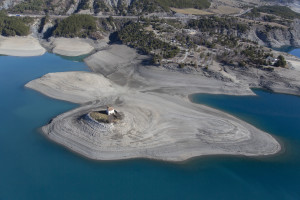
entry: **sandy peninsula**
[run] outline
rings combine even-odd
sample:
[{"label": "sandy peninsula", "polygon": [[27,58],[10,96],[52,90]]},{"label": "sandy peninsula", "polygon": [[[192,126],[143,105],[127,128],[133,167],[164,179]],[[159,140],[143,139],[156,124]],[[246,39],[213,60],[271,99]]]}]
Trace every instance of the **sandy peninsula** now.
[{"label": "sandy peninsula", "polygon": [[52,37],[51,42],[53,46],[53,50],[52,48],[53,53],[65,56],[78,56],[87,54],[91,53],[94,49],[94,48],[91,44],[88,39],[74,38],[53,38]]},{"label": "sandy peninsula", "polygon": [[[190,102],[188,95],[194,93],[212,93],[242,95],[254,95],[248,85],[238,82],[225,82],[207,77],[203,74],[185,74],[153,66],[144,66],[140,64],[145,57],[139,55],[133,50],[124,46],[114,45],[89,57],[85,61],[93,72],[74,72],[52,73],[30,82],[26,86],[54,98],[81,104],[78,108],[59,115],[41,129],[48,138],[80,154],[92,159],[103,160],[110,160],[136,158],[147,158],[171,161],[182,161],[195,156],[221,154],[254,156],[275,154],[281,149],[280,144],[270,135],[240,120],[220,111]],[[124,119],[115,124],[104,124],[97,122],[89,117],[88,113],[95,110],[103,110],[108,103],[124,114]]]},{"label": "sandy peninsula", "polygon": [[20,56],[24,57],[33,56],[38,56],[42,55],[47,51],[40,45],[39,40],[31,36],[19,37],[21,36],[10,37],[6,37],[0,36],[0,54],[4,55],[13,56]]}]

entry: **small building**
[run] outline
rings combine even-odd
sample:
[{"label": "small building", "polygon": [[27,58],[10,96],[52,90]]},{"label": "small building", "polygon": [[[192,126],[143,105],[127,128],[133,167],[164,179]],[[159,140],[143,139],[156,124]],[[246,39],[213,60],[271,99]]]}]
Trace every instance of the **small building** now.
[{"label": "small building", "polygon": [[268,64],[273,65],[279,60],[271,56],[268,56],[266,59],[266,61]]},{"label": "small building", "polygon": [[108,106],[106,111],[107,115],[111,115],[115,114],[115,111],[113,107],[110,107]]},{"label": "small building", "polygon": [[190,35],[194,35],[198,32],[196,30],[190,29],[183,29],[183,32],[188,34]]}]

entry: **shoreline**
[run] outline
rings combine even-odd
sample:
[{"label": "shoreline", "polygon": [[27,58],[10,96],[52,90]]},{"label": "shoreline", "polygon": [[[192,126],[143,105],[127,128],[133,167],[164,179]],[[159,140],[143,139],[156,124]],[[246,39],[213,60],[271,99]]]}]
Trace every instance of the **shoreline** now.
[{"label": "shoreline", "polygon": [[50,38],[47,40],[37,38],[31,35],[27,36],[16,36],[10,37],[0,36],[0,55],[14,56],[21,57],[25,57],[40,56],[47,52],[47,51],[58,55],[70,57],[77,57],[85,55],[90,55],[98,51],[107,47],[108,45],[108,37],[101,40],[95,41],[91,39],[73,38]]},{"label": "shoreline", "polygon": [[138,157],[119,159],[111,159],[107,160],[95,159],[80,153],[72,148],[69,147],[64,144],[57,141],[47,136],[49,135],[42,130],[41,126],[39,129],[38,127],[38,132],[44,136],[48,141],[54,144],[59,145],[64,148],[80,157],[91,161],[98,162],[118,162],[134,160],[146,160],[160,162],[165,162],[177,164],[184,164],[195,161],[196,160],[214,157],[223,157],[225,156],[229,158],[237,158],[235,157],[242,158],[247,158],[252,159],[250,158],[263,159],[267,159],[281,156],[282,155],[286,152],[286,149],[284,143],[279,138],[272,135],[280,145],[280,148],[276,153],[264,155],[253,155],[233,154],[207,154],[195,156],[181,160],[166,160],[154,158],[142,157]]},{"label": "shoreline", "polygon": [[10,56],[25,57],[40,56],[42,55],[47,51],[40,45],[39,40],[31,36],[27,36],[21,37],[20,36],[8,37],[0,36],[0,54]]},{"label": "shoreline", "polygon": [[[132,55],[132,50],[124,46],[111,46],[103,52],[97,53],[84,60],[91,69],[97,70],[97,80],[102,83],[109,81],[113,90],[109,92],[105,89],[97,87],[97,82],[90,81],[90,76],[96,76],[94,72],[53,73],[28,83],[26,87],[36,90],[50,97],[81,104],[79,107],[53,118],[50,124],[43,127],[43,132],[48,138],[81,154],[92,159],[101,160],[113,160],[137,158],[143,158],[179,162],[195,157],[206,155],[242,155],[247,156],[270,155],[278,153],[281,149],[280,144],[270,135],[239,119],[220,111],[192,103],[189,99],[190,94],[202,92],[244,95],[255,95],[250,89],[244,85],[230,82],[224,82],[206,77],[198,74],[183,74],[149,66],[141,66],[140,62],[143,56],[137,55]],[[115,125],[112,130],[101,130],[95,127],[85,120],[79,120],[84,113],[102,107],[107,104],[113,104],[119,110],[125,113],[126,123],[119,125]],[[115,66],[109,67],[107,59],[104,65],[99,62],[99,55],[106,55],[106,59],[112,58]],[[101,95],[97,95],[93,88],[97,88]],[[89,86],[82,86],[82,83],[88,83]],[[128,58],[124,52],[129,52]],[[101,71],[105,76],[99,75]],[[146,101],[150,98],[152,102]]]},{"label": "shoreline", "polygon": [[79,57],[85,55],[91,55],[102,49],[106,48],[108,45],[108,38],[105,38],[101,40],[97,40],[97,41],[91,39],[81,38],[76,37],[76,38],[51,37],[47,40],[43,39],[38,40],[42,46],[48,51],[61,56],[72,57]]},{"label": "shoreline", "polygon": [[[164,161],[179,162],[183,162],[191,159],[195,157],[214,155],[222,155],[243,156],[247,157],[266,156],[273,156],[282,151],[280,143],[277,143],[276,147],[270,152],[249,153],[241,152],[235,152],[217,151],[205,150],[204,153],[199,153],[197,149],[191,153],[189,149],[187,150],[184,148],[178,151],[178,145],[172,146],[167,145],[166,147],[156,146],[149,148],[135,149],[127,151],[126,149],[114,150],[100,150],[102,149],[95,150],[92,146],[75,144],[75,146],[73,142],[78,143],[86,140],[76,140],[72,135],[69,139],[67,134],[62,134],[58,132],[54,131],[49,132],[48,130],[49,126],[47,125],[43,127],[43,134],[49,139],[83,156],[93,160],[101,160],[105,161],[112,160],[137,159],[152,159]],[[258,129],[253,126],[248,124],[248,129],[254,128],[257,135],[263,133],[268,137],[272,138],[272,136]],[[167,154],[162,156],[162,157],[155,154],[154,152],[158,150],[163,152],[167,149],[173,149],[171,151],[167,150]],[[216,111],[221,114],[232,117],[228,114],[222,112],[215,109],[207,108],[207,109]],[[147,152],[153,152],[149,154],[148,153],[140,155],[140,153],[144,153]],[[236,120],[241,122],[242,121],[236,118]],[[65,120],[60,118],[56,120]],[[181,155],[179,158],[177,154]],[[216,142],[215,145],[219,145]],[[63,115],[69,112],[62,114]],[[242,122],[246,124],[248,123]],[[178,153],[182,151],[182,153]],[[135,153],[138,152],[138,154]]]},{"label": "shoreline", "polygon": [[276,136],[275,138],[272,134],[272,137],[274,137],[281,147],[279,151],[273,154],[263,155],[256,155],[250,156],[244,155],[238,154],[240,155],[234,154],[214,154],[204,155],[194,156],[180,161],[164,160],[154,158],[140,157],[133,158],[115,159],[106,160],[94,159],[90,157],[80,153],[72,148],[69,147],[55,140],[50,138],[42,129],[44,127],[41,127],[37,129],[38,133],[43,135],[47,141],[48,141],[56,145],[58,145],[66,149],[72,153],[84,159],[95,162],[101,162],[105,163],[114,162],[119,162],[135,160],[142,160],[160,162],[164,163],[165,162],[176,164],[180,165],[183,164],[189,163],[197,160],[202,159],[214,157],[220,157],[224,158],[224,156],[230,158],[236,158],[236,157],[240,158],[253,159],[253,158],[260,159],[266,159],[278,157],[286,152],[286,149],[284,143]]}]

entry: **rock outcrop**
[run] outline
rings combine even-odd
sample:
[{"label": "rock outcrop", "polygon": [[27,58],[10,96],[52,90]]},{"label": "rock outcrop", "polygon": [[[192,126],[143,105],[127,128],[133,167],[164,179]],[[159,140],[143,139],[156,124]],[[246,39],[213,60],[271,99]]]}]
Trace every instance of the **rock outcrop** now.
[{"label": "rock outcrop", "polygon": [[268,26],[254,26],[250,28],[249,32],[248,32],[242,36],[246,38],[253,41],[258,42],[258,44],[273,48],[278,48],[284,46],[289,46],[300,47],[300,19],[296,19],[291,23],[290,28],[284,27],[279,27],[273,26],[272,28],[268,28]]}]

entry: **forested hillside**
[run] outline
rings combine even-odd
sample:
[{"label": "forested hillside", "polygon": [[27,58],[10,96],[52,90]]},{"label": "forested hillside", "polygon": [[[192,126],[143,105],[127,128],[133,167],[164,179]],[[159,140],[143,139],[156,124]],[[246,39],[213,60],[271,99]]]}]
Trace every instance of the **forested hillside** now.
[{"label": "forested hillside", "polygon": [[159,56],[165,58],[170,58],[174,57],[178,52],[179,54],[179,48],[175,46],[173,46],[156,38],[153,32],[144,30],[144,28],[141,24],[132,22],[119,31],[112,37],[111,38],[112,41],[119,40],[124,44],[130,46],[139,50],[143,53],[148,54],[152,54],[155,56]]},{"label": "forested hillside", "polygon": [[33,19],[25,17],[26,18],[14,17],[8,17],[5,12],[1,11],[0,14],[0,31],[1,35],[6,36],[14,36],[16,35],[21,36],[25,36],[29,34],[30,33],[30,29],[29,24],[33,22]]},{"label": "forested hillside", "polygon": [[60,21],[59,21],[54,30],[52,35],[58,37],[66,37],[71,38],[76,37],[87,38],[100,39],[98,38],[102,36],[100,34],[99,36],[96,20],[93,16],[89,15],[77,14],[69,17]]}]

